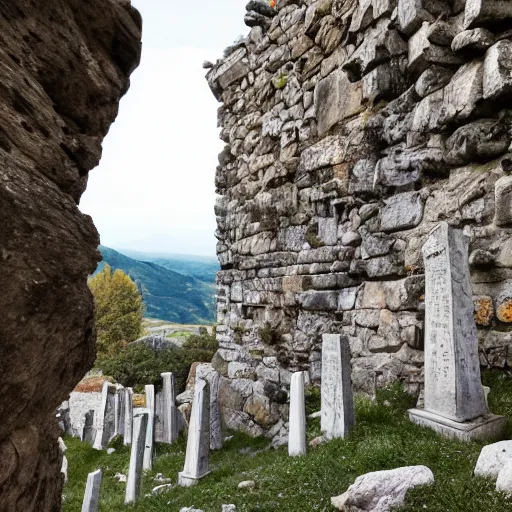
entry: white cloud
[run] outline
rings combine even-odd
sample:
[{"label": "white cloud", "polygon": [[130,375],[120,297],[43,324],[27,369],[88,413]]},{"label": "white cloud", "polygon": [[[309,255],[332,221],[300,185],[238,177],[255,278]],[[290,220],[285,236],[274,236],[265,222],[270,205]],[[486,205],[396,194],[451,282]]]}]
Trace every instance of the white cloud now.
[{"label": "white cloud", "polygon": [[[242,29],[243,9],[238,1],[230,0],[223,7],[233,6],[229,16],[221,17],[222,3],[215,10],[205,0],[188,4],[188,11],[180,4],[176,13],[175,2],[159,0],[139,1],[144,19],[143,55],[141,65],[132,77],[131,89],[121,102],[119,115],[105,140],[102,162],[90,173],[88,187],[79,207],[92,216],[105,245],[151,251],[214,255],[215,251],[214,180],[217,155],[222,149],[216,125],[218,104],[208,88],[201,64],[206,59],[221,55],[221,39],[233,40]],[[219,46],[209,45],[206,37],[212,37]]]}]

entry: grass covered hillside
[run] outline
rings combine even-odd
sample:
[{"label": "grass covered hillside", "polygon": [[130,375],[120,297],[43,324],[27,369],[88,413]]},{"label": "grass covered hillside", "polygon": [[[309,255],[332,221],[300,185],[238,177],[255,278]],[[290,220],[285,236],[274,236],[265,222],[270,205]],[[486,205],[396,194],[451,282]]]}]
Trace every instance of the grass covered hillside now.
[{"label": "grass covered hillside", "polygon": [[104,260],[99,264],[97,272],[101,270],[106,263],[115,269],[120,269],[130,276],[137,285],[142,294],[146,310],[146,317],[186,324],[211,324],[214,319],[214,289],[213,282],[199,279],[189,275],[184,275],[150,261],[141,261],[131,258],[104,246],[99,247]]},{"label": "grass covered hillside", "polygon": [[[174,445],[158,444],[153,471],[144,474],[144,496],[133,509],[148,512],[178,511],[183,507],[193,506],[206,512],[221,512],[221,504],[236,504],[238,512],[295,512],[334,511],[329,498],[342,494],[357,477],[368,472],[413,465],[426,465],[434,472],[435,482],[432,486],[422,487],[410,491],[405,505],[397,510],[403,512],[485,512],[512,511],[512,499],[504,494],[495,492],[495,481],[472,476],[473,470],[483,444],[479,442],[465,443],[443,438],[432,431],[412,424],[408,419],[406,410],[415,402],[398,384],[379,392],[375,403],[365,396],[356,399],[356,428],[348,438],[334,440],[314,448],[309,448],[305,457],[288,458],[286,446],[277,450],[269,449],[269,441],[265,439],[251,439],[238,433],[221,449],[210,454],[211,473],[194,487],[184,488],[174,485],[169,491],[159,495],[152,495],[151,490],[159,484],[154,479],[157,473],[162,473],[176,485],[178,472],[183,470],[186,442],[184,436]],[[75,439],[67,438],[69,469],[69,481],[64,490],[63,512],[79,512],[88,473],[102,467],[104,474],[100,495],[100,512],[128,510],[123,504],[125,485],[115,478],[116,473],[128,474],[129,450],[118,441],[113,441],[116,451],[111,455],[97,451]],[[512,435],[512,379],[504,373],[484,374],[484,383],[491,387],[490,406],[495,413],[504,414],[508,419],[506,439]],[[310,394],[307,403],[308,413],[320,409],[319,392]],[[319,419],[308,419],[308,440],[319,434]],[[250,479],[256,482],[255,489],[237,489],[238,483]]]}]

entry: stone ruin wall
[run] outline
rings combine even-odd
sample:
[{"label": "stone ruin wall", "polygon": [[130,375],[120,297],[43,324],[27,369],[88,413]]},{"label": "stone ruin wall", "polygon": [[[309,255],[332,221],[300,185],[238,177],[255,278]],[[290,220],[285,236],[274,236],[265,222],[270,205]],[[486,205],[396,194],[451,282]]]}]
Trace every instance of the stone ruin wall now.
[{"label": "stone ruin wall", "polygon": [[510,155],[512,90],[512,2],[488,0],[332,0],[278,0],[276,10],[263,1],[250,0],[245,24],[252,27],[248,36],[237,41],[207,73],[208,84],[221,104],[217,117],[225,147],[216,170],[218,254],[222,270],[218,273],[217,335],[220,346],[213,363],[223,376],[220,393],[226,426],[276,436],[287,420],[287,389],[292,371],[306,370],[313,384],[321,379],[321,334],[346,333],[351,343],[354,388],[370,393],[392,381],[401,380],[412,393],[420,391],[423,379],[424,276],[420,249],[432,227],[442,219],[464,230],[470,239],[470,265],[483,367],[509,368],[512,364],[512,160]]},{"label": "stone ruin wall", "polygon": [[102,141],[117,114],[120,97],[128,90],[130,75],[140,61],[141,17],[128,0],[46,0],[39,2],[19,0],[0,2],[0,287],[0,416],[0,512],[43,512],[60,510],[63,478],[60,472],[62,458],[57,441],[59,434],[55,413],[56,409],[92,365],[96,356],[92,297],[87,286],[87,277],[97,266],[99,238],[91,219],[79,211],[77,204],[86,186],[88,173],[100,161]]}]

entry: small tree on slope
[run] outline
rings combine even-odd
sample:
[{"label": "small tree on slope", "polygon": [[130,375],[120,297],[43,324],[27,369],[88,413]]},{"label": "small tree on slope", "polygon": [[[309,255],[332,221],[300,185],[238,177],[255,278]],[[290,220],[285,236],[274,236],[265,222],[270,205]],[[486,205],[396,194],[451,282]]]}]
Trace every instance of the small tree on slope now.
[{"label": "small tree on slope", "polygon": [[127,274],[118,269],[114,271],[108,264],[99,273],[89,279],[89,287],[94,297],[96,318],[95,323],[97,331],[97,347],[98,357],[112,356],[124,346],[140,337],[142,332],[142,322],[144,311],[143,301],[136,285]]}]

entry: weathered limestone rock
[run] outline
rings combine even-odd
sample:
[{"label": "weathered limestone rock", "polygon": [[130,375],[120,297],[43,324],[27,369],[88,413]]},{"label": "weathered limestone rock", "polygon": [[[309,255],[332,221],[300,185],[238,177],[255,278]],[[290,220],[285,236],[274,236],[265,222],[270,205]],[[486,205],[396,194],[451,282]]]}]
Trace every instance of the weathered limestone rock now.
[{"label": "weathered limestone rock", "polygon": [[504,418],[490,415],[481,383],[477,336],[474,318],[468,264],[466,260],[468,251],[468,241],[461,231],[451,227],[446,223],[440,223],[431,233],[422,250],[425,263],[426,281],[425,374],[425,387],[424,410],[412,409],[409,414],[412,421],[421,425],[426,425],[447,436],[467,440],[475,438],[490,438],[499,436],[504,424]]},{"label": "weathered limestone rock", "polygon": [[415,227],[421,222],[423,215],[423,200],[418,192],[410,192],[396,195],[387,200],[385,207],[381,211],[381,229],[384,231],[396,231]]},{"label": "weathered limestone rock", "polygon": [[209,466],[208,462],[209,458],[210,434],[210,395],[208,383],[205,380],[197,378],[196,381],[193,404],[189,426],[186,455],[185,463],[183,472],[179,472],[179,485],[187,487],[197,484],[198,480],[209,474]]},{"label": "weathered limestone rock", "polygon": [[355,418],[351,379],[350,350],[348,338],[335,334],[323,334],[322,351],[321,416],[321,428],[326,439],[343,438],[351,431],[355,424]]},{"label": "weathered limestone rock", "polygon": [[512,176],[504,176],[495,183],[495,201],[496,205],[495,216],[495,224],[498,226],[508,226],[512,225]]},{"label": "weathered limestone rock", "polygon": [[361,84],[352,84],[343,70],[338,69],[322,80],[317,85],[315,89],[315,112],[318,123],[318,134],[321,136],[328,132],[330,128],[339,122],[358,113],[362,110],[362,91]]},{"label": "weathered limestone rock", "polygon": [[3,40],[0,58],[3,80],[0,156],[2,167],[0,179],[2,270],[2,320],[0,330],[2,395],[0,405],[4,420],[0,429],[0,450],[3,459],[0,481],[1,511],[50,511],[61,504],[61,458],[57,443],[58,432],[54,425],[55,410],[94,362],[93,303],[85,278],[96,268],[98,236],[90,218],[79,212],[77,203],[86,185],[88,171],[97,165],[101,152],[101,142],[117,114],[119,99],[128,90],[129,76],[140,59],[141,18],[129,2],[91,0],[87,3],[49,0],[38,4],[21,0],[15,4],[3,3],[0,7],[1,28]]},{"label": "weathered limestone rock", "polygon": [[100,489],[102,478],[102,470],[98,469],[97,471],[93,472],[88,475],[84,497],[82,505],[82,512],[98,512],[99,504],[99,499]]},{"label": "weathered limestone rock", "polygon": [[511,55],[512,49],[512,40],[502,40],[497,43],[488,49],[485,56],[483,80],[483,97],[486,99],[495,99],[512,91],[512,59]]},{"label": "weathered limestone rock", "polygon": [[475,53],[482,53],[495,43],[495,38],[491,31],[481,28],[475,28],[477,29],[468,30],[458,33],[454,38],[451,44],[451,48],[454,53],[463,52],[467,52],[468,54],[475,55]]},{"label": "weathered limestone rock", "polygon": [[408,491],[413,488],[424,485],[430,485],[434,483],[434,476],[431,470],[425,466],[410,466],[392,470],[369,473],[358,477],[345,493],[331,499],[332,505],[339,510],[347,512],[357,511],[380,512],[388,512],[394,508],[403,504]]},{"label": "weathered limestone rock", "polygon": [[305,408],[304,385],[304,372],[296,372],[291,376],[290,399],[289,435],[288,444],[288,452],[289,456],[298,456],[306,454],[306,417]]},{"label": "weathered limestone rock", "polygon": [[479,25],[499,22],[508,18],[512,18],[512,7],[509,1],[503,0],[467,0],[465,8],[464,25],[466,28],[470,28]]},{"label": "weathered limestone rock", "polygon": [[479,476],[489,478],[497,478],[502,469],[512,460],[512,441],[501,441],[483,447],[476,464],[474,472],[475,476]]},{"label": "weathered limestone rock", "polygon": [[496,490],[500,492],[504,492],[508,494],[512,494],[512,460],[509,460],[503,467],[500,471],[497,478],[496,485]]}]

